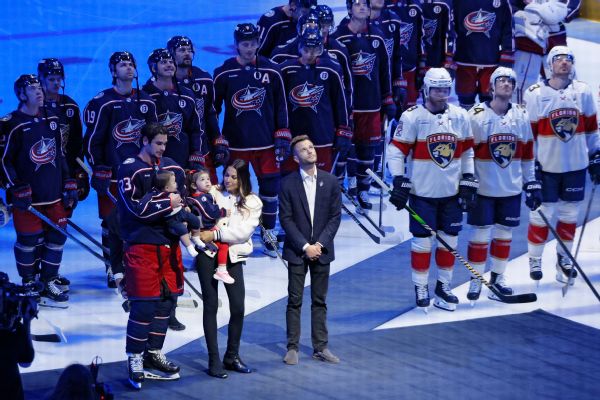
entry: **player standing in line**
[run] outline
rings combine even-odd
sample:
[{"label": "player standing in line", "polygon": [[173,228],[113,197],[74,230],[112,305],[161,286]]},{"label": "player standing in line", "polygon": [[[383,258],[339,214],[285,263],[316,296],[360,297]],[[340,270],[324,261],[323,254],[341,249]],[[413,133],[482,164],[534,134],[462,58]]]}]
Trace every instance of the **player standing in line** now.
[{"label": "player standing in line", "polygon": [[[356,171],[348,170],[350,188],[354,186],[352,181],[356,182],[359,203],[362,208],[368,210],[372,208],[372,204],[369,199],[368,192],[371,180],[366,172],[368,168],[373,168],[375,149],[381,139],[381,110],[391,119],[396,116],[396,108],[393,101],[390,74],[390,64],[385,45],[384,35],[379,29],[369,23],[370,7],[370,0],[347,0],[346,5],[351,18],[347,24],[338,26],[335,32],[331,34],[332,39],[336,39],[347,47],[351,61],[353,77],[353,116],[354,130],[353,141],[355,145],[356,158]],[[349,162],[355,157],[349,156]]]},{"label": "player standing in line", "polygon": [[84,110],[84,121],[86,128],[84,139],[84,149],[89,163],[93,171],[91,186],[97,191],[99,216],[102,221],[102,244],[110,250],[110,257],[104,256],[110,260],[110,265],[106,265],[108,286],[112,288],[117,287],[123,277],[123,245],[119,233],[119,225],[115,206],[117,189],[115,180],[117,167],[127,158],[135,156],[141,148],[141,129],[146,123],[157,122],[156,106],[147,94],[132,87],[133,79],[137,80],[137,70],[135,60],[131,52],[119,51],[111,55],[108,66],[111,73],[113,86],[100,92],[89,102]]},{"label": "player standing in line", "polygon": [[[8,202],[12,203],[14,223],[17,238],[13,248],[18,272],[24,284],[34,282],[38,273],[45,286],[41,294],[41,305],[60,308],[68,308],[68,283],[60,281],[59,271],[66,237],[45,224],[36,216],[27,210],[31,207],[44,214],[56,224],[66,230],[68,210],[74,208],[77,203],[77,186],[75,180],[70,178],[67,164],[61,149],[60,119],[55,114],[44,109],[44,95],[40,82],[35,75],[22,75],[14,82],[14,92],[19,101],[18,109],[3,118],[3,127],[6,138],[1,160],[3,178],[7,186]],[[38,255],[36,250],[38,246],[42,247]]]},{"label": "player standing in line", "polygon": [[456,33],[454,29],[453,12],[453,0],[414,0],[419,3],[423,14],[423,43],[426,56],[426,65],[428,68],[437,67],[445,67],[453,78],[455,74],[456,66],[454,59],[456,40]]},{"label": "player standing in line", "polygon": [[140,389],[144,378],[163,380],[179,379],[180,367],[167,359],[161,351],[167,334],[169,316],[174,305],[174,299],[183,293],[183,268],[178,237],[167,233],[166,220],[174,209],[183,205],[182,197],[177,193],[164,193],[158,196],[153,191],[153,183],[157,174],[163,171],[170,171],[175,174],[177,186],[183,188],[185,184],[185,171],[171,159],[163,156],[168,140],[167,128],[157,123],[147,123],[141,130],[139,139],[142,146],[138,154],[125,160],[118,168],[118,211],[120,216],[122,237],[126,244],[123,259],[126,267],[128,297],[131,307],[127,326],[126,347],[128,362],[129,381],[134,388]]},{"label": "player standing in line", "polygon": [[[541,183],[535,180],[534,169],[534,150],[533,137],[528,113],[524,107],[510,102],[517,83],[517,77],[513,70],[499,66],[492,74],[490,84],[492,101],[475,105],[469,112],[470,121],[474,139],[475,165],[475,174],[480,182],[477,199],[477,206],[468,213],[468,222],[472,228],[468,248],[468,261],[480,274],[484,274],[492,228],[493,232],[490,250],[491,260],[491,277],[490,282],[501,294],[510,295],[514,292],[505,282],[505,272],[510,252],[512,237],[512,229],[520,224],[521,194],[524,190],[526,197],[525,203],[533,211],[541,205]],[[482,284],[476,277],[472,277],[467,298],[473,302],[479,298]],[[494,300],[499,300],[491,291],[488,297]]]},{"label": "player standing in line", "polygon": [[[412,107],[403,113],[393,138],[387,149],[388,163],[393,179],[393,188],[389,201],[399,209],[404,208],[410,198],[411,208],[452,247],[456,249],[462,218],[462,211],[468,211],[475,205],[478,182],[474,177],[473,140],[468,116],[465,110],[448,103],[452,82],[449,72],[443,68],[432,68],[424,76],[424,86],[425,104]],[[413,235],[411,242],[411,255],[412,277],[415,288],[417,307],[427,308],[430,303],[428,279],[433,236],[411,217],[409,230]],[[437,246],[435,258],[438,269],[438,277],[435,290],[436,300],[434,306],[449,311],[454,311],[459,300],[451,291],[451,283],[455,258],[446,248]],[[405,157],[409,157],[408,171],[405,175]]]},{"label": "player standing in line", "polygon": [[[300,57],[285,62],[281,66],[288,101],[289,125],[293,137],[308,133],[314,145],[318,158],[317,168],[327,171],[331,171],[335,151],[342,157],[346,157],[351,145],[352,133],[348,125],[347,107],[342,80],[342,74],[338,64],[326,57],[322,58],[323,48],[323,43],[319,27],[307,27],[300,37],[299,44]],[[298,164],[290,157],[281,166],[283,173],[289,173],[298,169]]]},{"label": "player standing in line", "polygon": [[[234,40],[238,55],[225,61],[223,65],[215,69],[214,75],[215,89],[215,106],[218,114],[223,110],[225,114],[222,132],[231,145],[231,158],[242,159],[251,164],[258,179],[259,195],[264,205],[262,209],[262,223],[266,231],[265,235],[276,236],[274,230],[276,222],[280,176],[280,164],[289,157],[291,136],[288,126],[287,104],[283,81],[279,67],[268,59],[257,55],[259,31],[252,23],[238,24],[234,32]],[[263,237],[264,249],[267,254],[274,257],[275,253],[267,238]]]},{"label": "player standing in line", "polygon": [[[566,46],[557,46],[550,51],[546,60],[548,67],[552,72],[551,78],[534,85],[525,92],[524,101],[529,114],[537,146],[538,175],[542,183],[542,194],[543,202],[540,210],[550,221],[556,212],[557,217],[556,232],[567,248],[571,249],[576,229],[578,209],[585,196],[586,168],[594,185],[600,183],[600,137],[598,133],[596,110],[592,93],[586,83],[572,79],[575,58],[573,52]],[[528,249],[531,279],[538,281],[542,278],[541,258],[549,230],[538,212],[531,211],[528,235]],[[566,283],[571,272],[573,279],[577,274],[570,260],[561,247],[557,245],[556,279],[560,282]]]},{"label": "player standing in line", "polygon": [[456,91],[461,107],[469,110],[475,103],[475,99],[478,94],[480,102],[491,100],[489,86],[491,75],[498,65],[512,68],[514,61],[514,27],[511,8],[508,0],[462,0],[454,3],[453,10],[456,34],[456,53],[453,60],[457,63],[456,78]]},{"label": "player standing in line", "polygon": [[210,170],[212,181],[217,181],[216,167],[226,164],[229,158],[228,143],[221,135],[218,124],[217,115],[214,106],[214,83],[210,73],[192,64],[196,50],[191,40],[185,36],[174,36],[167,42],[167,48],[173,57],[177,68],[175,74],[177,84],[186,87],[194,92],[197,110],[201,124],[202,137],[200,154],[193,155],[194,164],[201,164]]},{"label": "player standing in line", "polygon": [[277,64],[281,64],[288,60],[297,58],[300,54],[299,45],[300,38],[305,29],[309,27],[316,28],[318,29],[318,15],[314,6],[307,14],[299,17],[297,23],[297,30],[298,36],[294,37],[284,44],[276,47],[272,52],[269,58]]}]

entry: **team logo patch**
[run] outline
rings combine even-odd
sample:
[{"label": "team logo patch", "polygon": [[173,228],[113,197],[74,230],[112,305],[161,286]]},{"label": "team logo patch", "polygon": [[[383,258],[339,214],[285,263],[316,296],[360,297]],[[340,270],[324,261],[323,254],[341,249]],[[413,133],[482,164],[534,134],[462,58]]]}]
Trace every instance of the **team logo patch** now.
[{"label": "team logo patch", "polygon": [[439,14],[441,11],[441,7],[436,5],[433,10],[435,14]]},{"label": "team logo patch", "polygon": [[167,129],[169,137],[173,137],[179,141],[180,141],[180,134],[182,129],[183,119],[182,114],[166,111],[168,112],[159,115],[158,120],[161,125]]},{"label": "team logo patch", "polygon": [[199,83],[195,82],[192,86],[192,90],[195,92],[199,92],[201,88]]},{"label": "team logo patch", "polygon": [[290,101],[293,106],[294,111],[298,108],[303,107],[310,108],[317,113],[317,107],[320,101],[322,95],[324,91],[324,86],[311,84],[305,82],[304,84],[296,86],[291,90],[289,95]]},{"label": "team logo patch", "polygon": [[128,144],[132,143],[139,147],[140,147],[140,143],[141,129],[145,124],[144,120],[133,119],[131,118],[122,121],[115,125],[112,132],[113,138],[117,141],[116,148],[118,148],[124,144]]},{"label": "team logo patch", "polygon": [[72,108],[68,108],[66,112],[66,114],[68,118],[72,118],[74,115],[74,110]]},{"label": "team logo patch", "polygon": [[385,48],[389,58],[391,58],[392,57],[394,42],[393,38],[389,38],[391,39],[384,39]]},{"label": "team logo patch", "polygon": [[400,45],[405,47],[407,50],[414,28],[414,24],[410,23],[401,23],[400,36]]},{"label": "team logo patch", "polygon": [[375,64],[376,58],[376,54],[364,53],[361,51],[358,53],[356,53],[351,56],[352,74],[356,76],[364,76],[371,81],[371,74],[373,70]]},{"label": "team logo patch", "polygon": [[437,29],[437,27],[438,21],[434,19],[430,19],[424,18],[423,30],[424,32],[424,40],[430,44],[431,46],[432,44],[433,36],[434,36]]},{"label": "team logo patch", "polygon": [[457,138],[455,135],[448,133],[440,133],[436,134],[433,134],[427,137],[426,142],[431,158],[440,168],[445,168],[452,162],[457,146]]},{"label": "team logo patch", "polygon": [[69,140],[70,132],[70,126],[67,124],[60,124],[61,143],[61,147],[63,154],[67,154],[67,145]]},{"label": "team logo patch", "polygon": [[323,80],[327,80],[328,78],[328,72],[324,71],[323,70],[320,74],[320,79]]},{"label": "team logo patch", "polygon": [[237,111],[236,117],[242,113],[248,111],[255,111],[262,116],[261,109],[265,98],[266,92],[265,88],[250,87],[249,84],[246,88],[238,90],[232,97],[231,101],[232,105]]},{"label": "team logo patch", "polygon": [[199,116],[200,120],[203,120],[204,114],[204,98],[200,97],[195,99],[195,104],[196,110]]},{"label": "team logo patch", "polygon": [[29,153],[30,159],[36,166],[35,171],[36,171],[42,166],[46,164],[51,164],[56,167],[55,160],[57,151],[56,146],[56,139],[45,139],[43,136],[40,141],[36,142],[31,148]]},{"label": "team logo patch", "polygon": [[178,103],[180,107],[181,108],[185,108],[186,104],[187,104],[185,100],[184,99],[180,99]]},{"label": "team logo patch", "polygon": [[148,106],[144,104],[143,103],[140,107],[140,112],[144,114],[148,112]]},{"label": "team logo patch", "polygon": [[415,17],[417,15],[417,11],[414,9],[410,9],[409,14],[410,17]]},{"label": "team logo patch", "polygon": [[501,5],[501,0],[494,0],[493,3],[493,7],[495,8],[499,8]]},{"label": "team logo patch", "polygon": [[517,137],[512,134],[491,134],[488,139],[488,144],[491,157],[501,168],[506,168],[511,162],[517,149]]},{"label": "team logo patch", "polygon": [[488,38],[490,37],[489,32],[494,24],[496,18],[496,14],[492,12],[484,11],[482,9],[469,13],[464,19],[464,25],[467,30],[467,36],[473,33],[481,33],[485,34]]},{"label": "team logo patch", "polygon": [[549,115],[550,124],[555,135],[564,142],[568,142],[575,135],[579,120],[579,110],[572,108],[561,108],[550,112]]},{"label": "team logo patch", "polygon": [[58,128],[58,124],[54,121],[51,121],[50,124],[50,129],[52,130],[56,130]]}]

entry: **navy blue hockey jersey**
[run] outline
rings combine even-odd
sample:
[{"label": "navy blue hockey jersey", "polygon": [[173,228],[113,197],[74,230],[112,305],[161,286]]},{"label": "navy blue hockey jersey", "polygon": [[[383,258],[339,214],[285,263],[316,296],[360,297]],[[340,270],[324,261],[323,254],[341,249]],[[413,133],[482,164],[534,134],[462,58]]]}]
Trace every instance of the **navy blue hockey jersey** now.
[{"label": "navy blue hockey jersey", "polygon": [[225,217],[227,210],[219,207],[211,193],[195,193],[185,199],[192,212],[200,218],[202,223],[202,230],[209,230],[214,227],[219,219]]},{"label": "navy blue hockey jersey", "polygon": [[428,67],[451,67],[455,51],[456,41],[456,33],[454,29],[452,0],[420,0],[420,5],[423,15],[423,44],[427,59],[426,63]]},{"label": "navy blue hockey jersey", "polygon": [[62,147],[62,151],[65,156],[69,169],[72,173],[76,170],[81,168],[76,160],[78,158],[83,159],[83,132],[79,106],[71,97],[59,94],[59,99],[56,101],[46,99],[45,106],[58,116],[60,121],[60,128]]},{"label": "navy blue hockey jersey", "polygon": [[423,45],[423,14],[419,4],[412,3],[405,1],[399,1],[395,3],[391,2],[386,6],[397,15],[400,21],[399,42],[402,72],[412,71],[418,66],[421,61],[424,61],[425,55]]},{"label": "navy blue hockey jersey", "polygon": [[257,23],[259,31],[259,41],[260,45],[258,50],[258,54],[265,57],[270,57],[275,47],[284,44],[297,35],[297,23],[290,17],[285,14],[281,6],[270,10],[261,16]]}]

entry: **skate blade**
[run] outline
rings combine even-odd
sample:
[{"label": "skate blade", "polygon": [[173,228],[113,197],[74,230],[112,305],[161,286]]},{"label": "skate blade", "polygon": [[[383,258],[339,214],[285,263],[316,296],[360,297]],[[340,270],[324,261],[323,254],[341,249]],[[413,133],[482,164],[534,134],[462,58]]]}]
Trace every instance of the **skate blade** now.
[{"label": "skate blade", "polygon": [[470,304],[471,308],[474,308],[476,304],[476,300],[470,300]]},{"label": "skate blade", "polygon": [[68,302],[58,302],[51,300],[43,298],[39,301],[39,306],[43,307],[61,309],[65,309],[69,307]]},{"label": "skate blade", "polygon": [[568,277],[561,273],[562,272],[557,272],[556,276],[556,280],[561,283],[566,284],[568,283],[571,286],[573,286],[576,278],[572,278],[570,282],[569,283]]},{"label": "skate blade", "polygon": [[429,306],[423,306],[425,307],[419,306],[416,307],[423,312],[423,313],[427,315],[429,310]]},{"label": "skate blade", "polygon": [[159,371],[153,372],[154,370],[150,371],[146,370],[144,372],[144,377],[145,379],[156,380],[176,380],[180,379],[180,377],[179,373],[170,374]]},{"label": "skate blade", "polygon": [[448,303],[443,300],[437,298],[434,304],[435,307],[443,310],[452,312],[456,310],[457,304],[452,303]]},{"label": "skate blade", "polygon": [[133,388],[137,390],[140,390],[142,386],[142,382],[136,382],[131,379],[128,379],[128,381]]}]

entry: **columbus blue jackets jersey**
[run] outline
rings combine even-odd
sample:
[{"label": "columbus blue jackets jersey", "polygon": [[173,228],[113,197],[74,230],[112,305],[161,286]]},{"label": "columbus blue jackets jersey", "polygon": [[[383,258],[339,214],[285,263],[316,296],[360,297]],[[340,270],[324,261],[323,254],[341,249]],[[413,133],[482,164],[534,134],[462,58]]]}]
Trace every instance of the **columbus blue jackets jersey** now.
[{"label": "columbus blue jackets jersey", "polygon": [[454,60],[457,64],[475,66],[494,66],[502,62],[509,62],[514,60],[514,26],[511,8],[508,0],[461,0],[454,3],[454,19],[457,38]]},{"label": "columbus blue jackets jersey", "polygon": [[288,119],[286,99],[283,81],[279,67],[269,59],[258,56],[255,62],[244,66],[240,65],[235,57],[226,60],[224,64],[216,69],[214,73],[215,91],[215,107],[219,115],[223,109],[225,113],[222,133],[229,142],[231,150],[254,150],[265,149],[273,146],[275,132],[279,130],[288,130]]},{"label": "columbus blue jackets jersey", "polygon": [[401,68],[400,73],[404,72],[414,70],[420,62],[425,57],[423,45],[423,18],[422,11],[419,5],[405,1],[399,1],[396,3],[390,2],[387,6],[388,10],[392,11],[396,14],[400,24],[398,34],[398,41],[400,62],[395,68]]},{"label": "columbus blue jackets jersey", "polygon": [[81,169],[75,158],[83,159],[83,142],[82,135],[83,133],[79,106],[71,97],[59,94],[59,101],[45,100],[45,106],[58,116],[60,121],[60,129],[61,135],[62,151],[65,156],[69,169],[72,173],[77,169]]},{"label": "columbus blue jackets jersey", "polygon": [[275,7],[262,15],[257,23],[259,31],[259,41],[260,45],[258,50],[258,54],[265,57],[270,57],[272,52],[276,47],[285,43],[297,35],[296,21],[286,15],[281,7]]},{"label": "columbus blue jackets jersey", "polygon": [[226,216],[226,210],[218,205],[211,193],[197,192],[186,198],[186,204],[190,207],[192,212],[200,218],[202,223],[202,230],[209,230],[214,227],[219,219]]},{"label": "columbus blue jackets jersey", "polygon": [[3,173],[8,187],[19,184],[27,183],[31,186],[33,204],[50,204],[59,201],[62,197],[63,180],[69,178],[69,171],[61,149],[60,118],[50,111],[42,112],[34,117],[17,110],[3,117],[5,140],[5,144],[1,161]]},{"label": "columbus blue jackets jersey", "polygon": [[303,65],[298,58],[287,61],[281,65],[287,99],[289,117],[290,121],[289,126],[293,136],[308,134],[315,145],[319,146],[333,144],[335,132],[338,128],[348,130],[348,122],[347,107],[340,68],[338,64],[326,58],[318,58],[316,63],[312,65]]},{"label": "columbus blue jackets jersey", "polygon": [[454,29],[452,0],[421,0],[421,7],[423,14],[423,41],[425,52],[427,56],[427,66],[432,67],[442,67],[449,66],[454,56],[456,43],[456,34]]},{"label": "columbus blue jackets jersey", "polygon": [[172,240],[164,221],[173,210],[170,204],[169,194],[164,192],[157,195],[153,190],[153,180],[156,174],[163,170],[169,170],[175,173],[177,183],[179,188],[185,188],[185,171],[168,157],[161,158],[160,163],[155,165],[150,165],[138,157],[127,158],[118,168],[117,174],[119,195],[117,204],[120,220],[121,233],[123,240],[129,244],[152,244],[161,245],[170,244]]},{"label": "columbus blue jackets jersey", "polygon": [[172,159],[179,165],[185,168],[188,168],[189,156],[194,153],[198,153],[204,155],[208,152],[208,144],[205,135],[201,130],[200,119],[195,104],[195,98],[193,92],[185,87],[179,87],[179,93],[176,91],[164,91],[157,88],[152,81],[148,81],[143,89],[155,102],[158,116],[158,120],[168,131],[168,140],[166,149],[163,155]]},{"label": "columbus blue jackets jersey", "polygon": [[214,108],[214,82],[209,72],[192,65],[189,75],[185,78],[178,81],[178,84],[192,90],[196,99],[196,107],[201,123],[201,129],[208,136],[210,144],[220,135],[218,121],[216,112]]},{"label": "columbus blue jackets jersey", "polygon": [[368,32],[355,33],[350,30],[347,24],[338,26],[331,36],[347,47],[350,58],[353,77],[353,110],[359,112],[372,112],[379,111],[384,101],[388,101],[391,97],[390,63],[385,46],[384,34],[377,28],[369,25]]},{"label": "columbus blue jackets jersey", "polygon": [[156,108],[152,99],[144,91],[139,92],[139,101],[135,90],[128,96],[119,95],[112,87],[97,94],[87,105],[84,111],[84,121],[86,125],[86,131],[84,139],[84,148],[90,165],[105,165],[113,168],[113,176],[116,176],[116,167],[125,160],[138,154],[142,145],[141,138],[141,129],[146,123],[157,122]]}]

